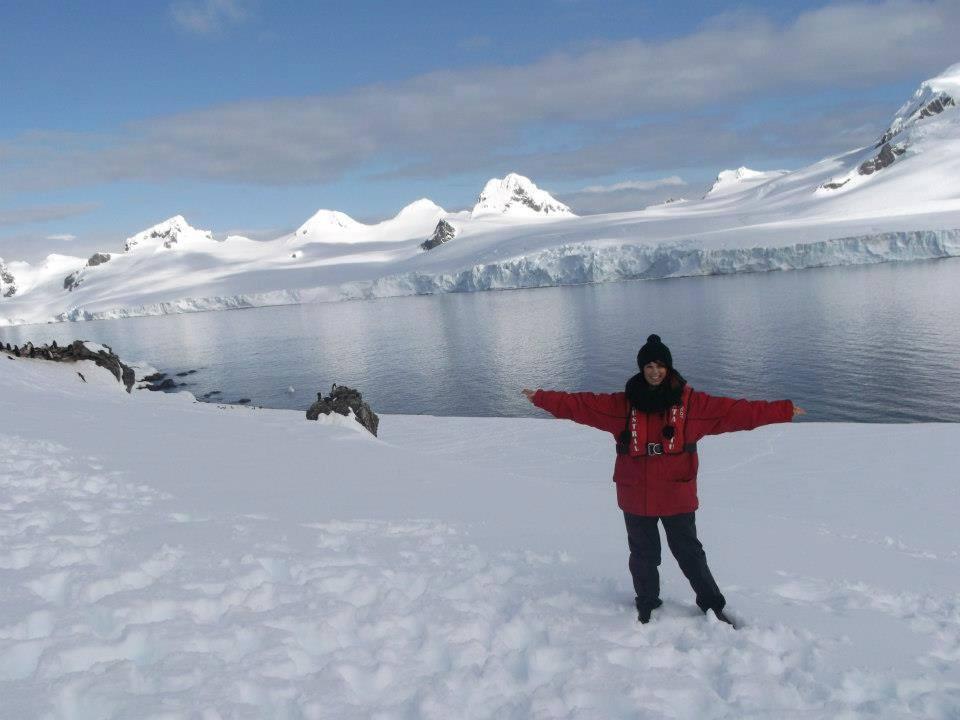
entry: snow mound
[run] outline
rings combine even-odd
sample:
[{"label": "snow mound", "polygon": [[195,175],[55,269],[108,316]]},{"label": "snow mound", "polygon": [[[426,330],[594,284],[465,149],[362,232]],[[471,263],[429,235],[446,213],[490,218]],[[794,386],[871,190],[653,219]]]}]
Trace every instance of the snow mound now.
[{"label": "snow mound", "polygon": [[737,169],[729,169],[721,171],[711,187],[703,197],[709,198],[728,195],[752,188],[769,181],[786,175],[789,171],[784,170],[758,171],[745,167],[741,167]]},{"label": "snow mound", "polygon": [[295,235],[297,239],[333,242],[343,239],[363,228],[363,224],[358,222],[345,213],[338,211],[326,209],[320,209],[296,230]]},{"label": "snow mound", "polygon": [[151,248],[156,252],[164,250],[181,249],[188,249],[195,246],[215,242],[212,233],[208,231],[199,230],[190,226],[182,215],[177,215],[126,239],[124,246],[124,252],[129,252],[135,250],[140,251]]},{"label": "snow mound", "polygon": [[435,226],[438,220],[446,215],[446,211],[428,199],[423,198],[407,205],[394,217],[375,224],[365,224],[355,220],[343,212],[323,209],[319,211],[298,228],[286,244],[297,246],[312,243],[347,244],[402,241],[422,236]]},{"label": "snow mound", "polygon": [[471,218],[493,215],[522,218],[548,217],[576,217],[569,207],[555,199],[547,192],[538,188],[530,179],[514,173],[510,173],[502,179],[495,178],[488,181],[480,194],[471,214]]},{"label": "snow mound", "polygon": [[444,209],[432,201],[426,198],[421,198],[407,205],[398,212],[393,220],[419,219],[425,217],[433,218],[447,213]]}]

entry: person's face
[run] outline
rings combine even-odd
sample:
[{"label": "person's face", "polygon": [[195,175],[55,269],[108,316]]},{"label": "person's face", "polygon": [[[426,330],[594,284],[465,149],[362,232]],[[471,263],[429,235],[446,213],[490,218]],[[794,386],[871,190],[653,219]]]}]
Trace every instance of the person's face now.
[{"label": "person's face", "polygon": [[653,361],[643,366],[643,374],[646,381],[649,385],[654,387],[661,384],[668,374],[668,368],[662,363],[658,361]]}]

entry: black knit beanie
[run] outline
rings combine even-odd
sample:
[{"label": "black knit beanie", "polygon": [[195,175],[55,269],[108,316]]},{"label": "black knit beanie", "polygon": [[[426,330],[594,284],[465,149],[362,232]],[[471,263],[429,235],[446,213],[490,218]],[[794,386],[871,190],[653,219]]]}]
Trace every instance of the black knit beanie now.
[{"label": "black knit beanie", "polygon": [[637,355],[637,361],[638,367],[642,370],[645,365],[654,361],[658,361],[664,364],[668,368],[673,369],[672,355],[668,347],[662,342],[660,337],[655,334],[651,334],[647,339],[646,344],[642,346]]}]

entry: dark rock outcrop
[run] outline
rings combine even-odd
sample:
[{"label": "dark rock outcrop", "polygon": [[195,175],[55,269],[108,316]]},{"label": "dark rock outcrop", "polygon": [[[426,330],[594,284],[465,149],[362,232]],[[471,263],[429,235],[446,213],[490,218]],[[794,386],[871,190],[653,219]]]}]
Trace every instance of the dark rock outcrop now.
[{"label": "dark rock outcrop", "polygon": [[85,266],[65,277],[63,284],[64,289],[71,292],[82,284],[84,279],[84,272],[87,267],[96,267],[110,261],[111,257],[110,253],[103,253],[97,252],[90,256]]},{"label": "dark rock outcrop", "polygon": [[869,175],[893,164],[898,156],[903,155],[906,151],[906,146],[886,143],[877,155],[861,164],[858,169],[859,175]]},{"label": "dark rock outcrop", "polygon": [[820,186],[823,188],[829,190],[836,190],[844,186],[849,182],[849,178],[839,182],[828,182]]},{"label": "dark rock outcrop", "polygon": [[318,393],[318,399],[306,412],[307,420],[317,420],[320,414],[328,415],[332,412],[348,417],[351,411],[358,422],[376,437],[379,423],[379,419],[367,403],[362,401],[362,394],[357,390],[344,386],[333,384],[330,393],[327,397],[323,397],[322,393]]},{"label": "dark rock outcrop", "polygon": [[75,362],[83,360],[89,360],[111,372],[125,387],[130,393],[135,382],[135,374],[133,369],[121,361],[109,346],[96,346],[88,347],[84,340],[76,340],[69,345],[61,347],[54,341],[49,345],[35,346],[29,341],[20,346],[8,344],[0,345],[5,351],[17,357],[26,358],[41,359],[58,362]]},{"label": "dark rock outcrop", "polygon": [[938,115],[947,108],[956,106],[954,98],[945,93],[941,93],[929,102],[921,107],[918,108],[905,119],[891,127],[882,134],[875,147],[879,148],[887,143],[894,137],[901,132],[904,127],[917,121]]},{"label": "dark rock outcrop", "polygon": [[14,277],[5,263],[0,258],[0,293],[4,297],[11,297],[16,294],[17,289]]},{"label": "dark rock outcrop", "polygon": [[65,277],[63,284],[64,289],[72,292],[72,290],[81,285],[83,279],[82,274],[82,270],[77,270]]},{"label": "dark rock outcrop", "polygon": [[456,230],[451,224],[444,220],[440,219],[431,237],[419,245],[424,251],[429,250],[453,239],[456,235]]}]

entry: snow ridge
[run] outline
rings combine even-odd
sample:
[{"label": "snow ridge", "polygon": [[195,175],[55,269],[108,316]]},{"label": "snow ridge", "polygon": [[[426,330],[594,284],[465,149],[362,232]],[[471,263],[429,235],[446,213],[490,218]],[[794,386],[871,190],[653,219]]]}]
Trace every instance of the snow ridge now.
[{"label": "snow ridge", "polygon": [[955,107],[960,97],[960,63],[952,66],[936,77],[923,82],[911,98],[899,108],[887,130],[882,134],[875,147],[880,147],[904,130],[913,126],[922,120],[939,114],[948,108]]},{"label": "snow ridge", "polygon": [[785,170],[757,171],[743,166],[735,170],[724,170],[720,172],[711,187],[703,197],[710,198],[735,193],[758,185],[785,175],[789,172]]}]

